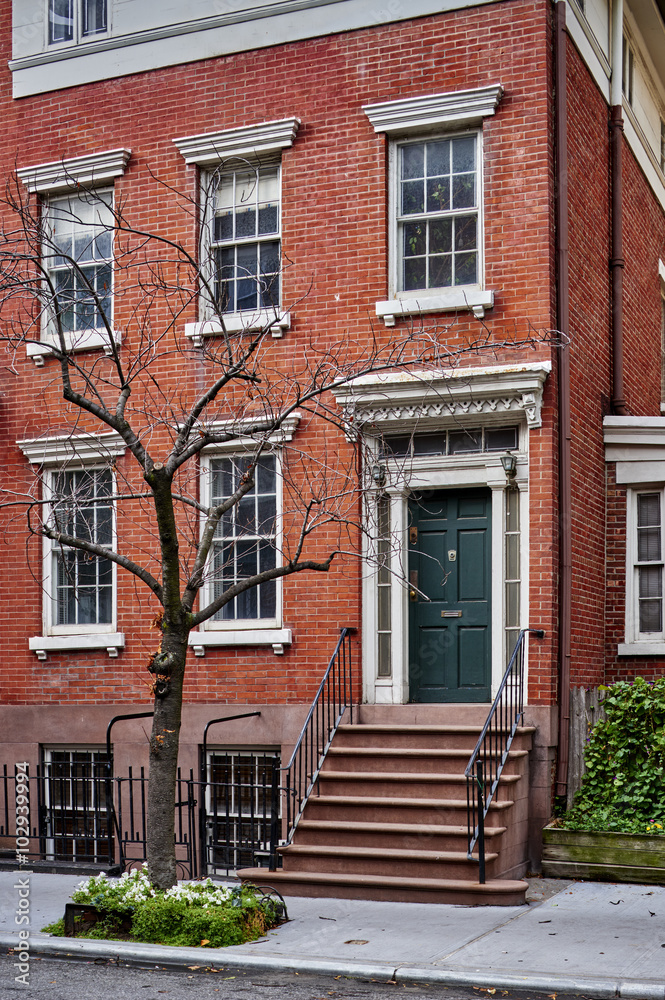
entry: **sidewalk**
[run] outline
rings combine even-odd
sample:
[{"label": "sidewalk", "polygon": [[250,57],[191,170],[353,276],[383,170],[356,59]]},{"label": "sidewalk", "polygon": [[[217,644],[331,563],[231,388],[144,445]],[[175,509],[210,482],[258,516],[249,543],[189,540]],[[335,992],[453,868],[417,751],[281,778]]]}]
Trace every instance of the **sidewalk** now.
[{"label": "sidewalk", "polygon": [[13,921],[18,904],[17,878],[29,879],[30,949],[33,953],[115,958],[172,966],[207,965],[305,971],[418,982],[579,993],[600,997],[629,997],[635,1000],[665,1000],[665,887],[596,883],[568,883],[563,880],[534,880],[530,891],[531,903],[522,907],[476,907],[297,898],[286,898],[290,920],[255,943],[223,949],[189,949],[118,942],[55,938],[39,933],[44,925],[62,916],[70,894],[82,879],[68,875],[32,874],[25,872],[0,872],[0,945],[6,949],[18,943],[18,928]]}]

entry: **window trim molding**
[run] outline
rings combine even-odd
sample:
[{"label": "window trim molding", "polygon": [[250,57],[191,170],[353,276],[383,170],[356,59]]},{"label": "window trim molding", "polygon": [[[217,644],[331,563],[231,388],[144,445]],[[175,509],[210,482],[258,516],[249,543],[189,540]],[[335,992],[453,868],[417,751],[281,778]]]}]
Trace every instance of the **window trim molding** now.
[{"label": "window trim molding", "polygon": [[[661,634],[652,640],[639,633],[639,621],[637,575],[638,567],[636,547],[637,513],[637,498],[640,493],[660,493],[661,522],[665,509],[665,485],[661,484],[654,486],[645,483],[628,487],[626,491],[626,548],[625,611],[625,642],[617,645],[618,656],[653,655],[662,655],[665,651],[665,623]],[[663,525],[661,524],[661,539],[665,538]],[[662,597],[664,608],[665,612],[665,597]]]},{"label": "window trim molding", "polygon": [[82,187],[93,187],[102,186],[124,174],[131,155],[131,149],[120,148],[112,150],[39,164],[17,169],[16,174],[30,193],[54,193],[64,191],[76,192]]},{"label": "window trim molding", "polygon": [[279,154],[284,149],[293,145],[301,122],[297,117],[287,118],[212,133],[208,133],[176,138],[172,140],[187,164],[203,167],[217,166],[226,159],[234,157],[255,159],[261,156]]},{"label": "window trim molding", "polygon": [[[483,319],[486,310],[494,307],[494,292],[484,288],[484,174],[482,126],[484,119],[494,115],[504,92],[502,84],[495,84],[488,87],[423,96],[364,106],[363,110],[377,133],[385,133],[391,141],[389,151],[389,298],[375,302],[375,313],[389,327],[394,327],[398,318],[440,312],[469,311],[478,319]],[[437,289],[399,290],[399,266],[397,208],[398,202],[398,168],[400,140],[411,141],[421,136],[425,142],[434,132],[447,135],[459,130],[461,134],[472,132],[477,138],[478,282],[471,285]]]},{"label": "window trim molding", "polygon": [[[189,635],[188,642],[197,657],[204,657],[208,647],[247,646],[272,646],[275,655],[283,655],[285,646],[292,644],[292,630],[283,626],[283,578],[276,578],[276,618],[265,619],[265,625],[261,624],[262,619],[231,619],[227,621],[208,619]],[[210,425],[210,429],[223,432],[229,430],[241,433],[227,442],[211,444],[202,450],[200,469],[200,492],[207,499],[209,494],[210,472],[211,463],[216,459],[250,452],[256,449],[257,443],[252,437],[242,435],[242,425],[255,426],[263,422],[268,426],[268,420],[259,418],[256,422],[247,417],[239,421],[219,421]],[[298,411],[288,417],[282,427],[268,437],[268,441],[273,446],[269,451],[275,456],[276,490],[275,546],[278,566],[281,560],[283,533],[283,479],[281,473],[281,445],[291,440],[301,416]],[[209,599],[207,585],[204,589],[206,595],[205,600]],[[202,513],[201,528],[205,519]]]},{"label": "window trim molding", "polygon": [[116,431],[99,434],[87,433],[62,435],[18,440],[17,445],[31,464],[46,467],[59,466],[72,463],[77,465],[98,464],[124,455],[127,447],[123,438]]},{"label": "window trim molding", "polygon": [[434,422],[439,423],[443,417],[475,418],[492,412],[500,416],[524,412],[528,429],[535,429],[542,425],[541,413],[544,384],[553,367],[550,360],[510,366],[464,367],[418,371],[406,375],[402,373],[383,373],[356,378],[334,391],[338,405],[342,408],[351,440],[366,426],[379,429],[383,426],[396,426],[397,422],[416,423],[424,429]]},{"label": "window trim molding", "polygon": [[504,91],[502,84],[495,84],[488,87],[442,93],[398,100],[363,106],[363,110],[377,133],[383,132],[391,136],[407,135],[415,131],[482,124],[483,119],[494,114]]},{"label": "window trim molding", "polygon": [[[125,635],[117,631],[117,565],[112,561],[112,621],[107,624],[68,626],[53,626],[52,621],[51,593],[52,571],[51,559],[53,550],[51,540],[44,537],[42,548],[42,621],[43,635],[29,637],[28,647],[40,661],[46,660],[48,653],[79,650],[106,649],[109,657],[116,657],[125,644]],[[31,464],[47,471],[49,482],[43,488],[50,491],[50,479],[57,470],[104,468],[110,466],[115,459],[124,455],[127,445],[118,433],[112,432],[97,435],[89,433],[18,440],[17,445]],[[113,526],[113,543],[117,537],[116,513],[114,509]]]}]

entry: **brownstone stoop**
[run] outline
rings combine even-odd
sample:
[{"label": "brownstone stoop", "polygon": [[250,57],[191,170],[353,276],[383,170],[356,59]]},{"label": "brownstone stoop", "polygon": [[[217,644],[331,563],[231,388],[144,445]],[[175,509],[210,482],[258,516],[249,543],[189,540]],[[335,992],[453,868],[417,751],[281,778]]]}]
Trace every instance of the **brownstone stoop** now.
[{"label": "brownstone stoop", "polygon": [[527,883],[520,879],[525,874],[528,815],[528,760],[534,729],[526,726],[518,731],[486,821],[486,883],[478,884],[478,860],[467,860],[466,765],[480,733],[480,724],[384,724],[362,723],[340,725],[321,770],[318,788],[309,799],[290,845],[280,848],[284,867],[272,873],[265,868],[245,869],[238,873],[243,880],[274,887],[284,895],[480,905],[517,905],[524,903]]}]

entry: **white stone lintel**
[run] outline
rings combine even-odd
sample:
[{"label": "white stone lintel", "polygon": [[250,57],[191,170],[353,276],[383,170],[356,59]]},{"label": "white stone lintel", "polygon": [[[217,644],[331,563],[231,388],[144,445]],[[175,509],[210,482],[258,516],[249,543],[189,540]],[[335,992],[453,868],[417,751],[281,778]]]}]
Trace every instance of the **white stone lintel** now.
[{"label": "white stone lintel", "polygon": [[486,87],[403,99],[365,106],[364,111],[376,132],[402,135],[410,132],[431,130],[435,128],[479,124],[484,118],[494,114],[504,90],[500,83]]},{"label": "white stone lintel", "polygon": [[211,133],[207,133],[173,139],[174,143],[187,163],[202,166],[216,166],[230,158],[248,158],[255,159],[261,156],[278,154],[293,144],[301,121],[295,117]]},{"label": "white stone lintel", "polygon": [[17,175],[31,193],[53,192],[70,190],[74,192],[82,187],[100,186],[123,174],[131,155],[131,150],[123,148],[81,156],[17,169]]}]

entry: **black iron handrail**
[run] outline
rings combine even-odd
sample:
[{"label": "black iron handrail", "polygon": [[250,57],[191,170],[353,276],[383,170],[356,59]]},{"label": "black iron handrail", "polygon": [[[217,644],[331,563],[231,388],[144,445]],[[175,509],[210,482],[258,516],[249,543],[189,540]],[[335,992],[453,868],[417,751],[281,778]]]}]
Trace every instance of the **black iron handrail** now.
[{"label": "black iron handrail", "polygon": [[467,793],[468,859],[473,861],[473,850],[478,844],[479,880],[481,884],[485,882],[485,862],[484,821],[495,793],[516,732],[523,716],[524,696],[524,656],[526,645],[526,634],[531,633],[540,639],[546,635],[543,629],[525,629],[520,632],[509,662],[479,738],[466,767]]},{"label": "black iron handrail", "polygon": [[[353,723],[353,703],[351,637],[356,632],[355,628],[346,627],[341,629],[340,637],[312,704],[289,762],[282,770],[284,776],[282,787],[286,803],[286,832],[285,845],[290,843],[309,796],[317,785],[319,774],[333,737],[347,709]],[[273,842],[270,853],[270,870],[275,870],[277,845]],[[273,830],[276,836],[278,828],[276,810],[273,806]]]}]

